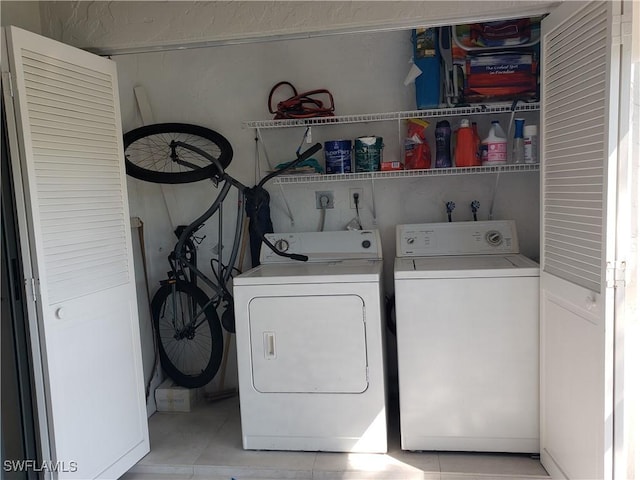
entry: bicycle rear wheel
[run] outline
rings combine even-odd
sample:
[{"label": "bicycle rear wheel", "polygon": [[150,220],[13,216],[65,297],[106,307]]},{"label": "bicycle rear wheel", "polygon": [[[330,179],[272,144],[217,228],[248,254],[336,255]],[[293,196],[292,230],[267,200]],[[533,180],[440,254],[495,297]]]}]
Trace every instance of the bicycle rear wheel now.
[{"label": "bicycle rear wheel", "polygon": [[[124,136],[125,161],[127,174],[144,181],[169,184],[188,183],[210,178],[220,178],[222,173],[217,165],[205,156],[199,153],[198,150],[216,159],[224,170],[232,161],[233,151],[230,143],[224,136],[210,129],[196,125],[177,123],[163,123],[144,126],[127,132]],[[181,145],[195,146],[195,151]]]},{"label": "bicycle rear wheel", "polygon": [[186,282],[178,281],[176,283],[163,285],[155,294],[151,303],[154,326],[158,341],[160,361],[164,370],[178,385],[189,388],[202,387],[214,378],[220,366],[223,350],[222,329],[215,309],[211,304],[207,305],[209,299],[202,290]]}]

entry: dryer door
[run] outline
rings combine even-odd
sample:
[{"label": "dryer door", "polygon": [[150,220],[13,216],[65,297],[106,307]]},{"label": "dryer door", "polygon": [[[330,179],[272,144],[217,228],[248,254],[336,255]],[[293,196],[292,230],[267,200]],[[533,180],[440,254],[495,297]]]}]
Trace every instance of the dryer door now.
[{"label": "dryer door", "polygon": [[360,393],[365,391],[368,385],[364,303],[362,298],[356,295],[321,295],[317,296],[291,296],[257,297],[251,300],[249,307],[249,318],[252,360],[252,374],[254,389],[264,393]]}]

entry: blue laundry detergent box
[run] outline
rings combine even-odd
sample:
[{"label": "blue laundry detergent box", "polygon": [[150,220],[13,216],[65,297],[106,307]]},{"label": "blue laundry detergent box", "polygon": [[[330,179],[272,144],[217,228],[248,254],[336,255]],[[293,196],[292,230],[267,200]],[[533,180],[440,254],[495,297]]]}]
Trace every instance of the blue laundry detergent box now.
[{"label": "blue laundry detergent box", "polygon": [[437,28],[421,28],[412,30],[413,56],[413,63],[423,72],[415,79],[416,103],[418,109],[422,109],[435,108],[439,106],[440,98],[440,55],[438,45],[438,32]]}]

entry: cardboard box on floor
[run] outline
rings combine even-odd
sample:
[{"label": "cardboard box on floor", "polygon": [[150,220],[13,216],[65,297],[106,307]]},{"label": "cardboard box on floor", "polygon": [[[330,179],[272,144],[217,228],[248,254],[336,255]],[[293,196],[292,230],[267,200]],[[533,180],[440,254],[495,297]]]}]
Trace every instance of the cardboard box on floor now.
[{"label": "cardboard box on floor", "polygon": [[200,398],[200,389],[190,389],[176,385],[172,379],[168,378],[161,383],[155,391],[156,409],[161,412],[190,412]]}]

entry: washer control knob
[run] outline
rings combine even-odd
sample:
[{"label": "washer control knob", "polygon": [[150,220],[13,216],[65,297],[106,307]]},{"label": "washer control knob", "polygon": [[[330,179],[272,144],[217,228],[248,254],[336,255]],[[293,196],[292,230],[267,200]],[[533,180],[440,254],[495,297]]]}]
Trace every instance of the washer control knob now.
[{"label": "washer control knob", "polygon": [[501,232],[494,230],[486,233],[485,240],[492,246],[498,246],[503,243],[503,238]]},{"label": "washer control knob", "polygon": [[275,243],[274,245],[279,252],[286,252],[289,248],[289,243],[284,239],[278,239]]},{"label": "washer control knob", "polygon": [[415,242],[415,238],[413,237],[409,237],[406,239],[406,243],[410,245],[414,243]]},{"label": "washer control knob", "polygon": [[366,249],[370,248],[371,246],[371,241],[369,240],[366,240],[362,241],[362,247]]}]

